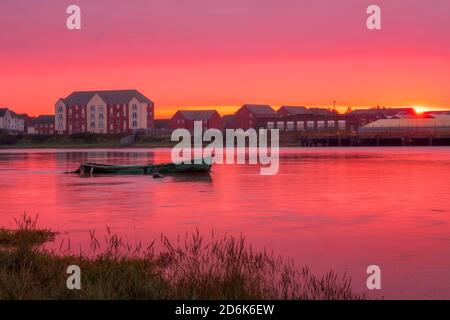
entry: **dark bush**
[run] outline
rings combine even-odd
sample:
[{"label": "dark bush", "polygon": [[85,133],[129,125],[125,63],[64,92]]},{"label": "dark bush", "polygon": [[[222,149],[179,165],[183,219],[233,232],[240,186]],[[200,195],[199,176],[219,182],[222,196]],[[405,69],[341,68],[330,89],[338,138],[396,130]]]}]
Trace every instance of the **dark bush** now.
[{"label": "dark bush", "polygon": [[17,143],[22,137],[22,135],[13,135],[3,130],[0,130],[0,145],[13,145]]},{"label": "dark bush", "polygon": [[98,138],[98,134],[92,133],[77,133],[70,135],[71,139],[75,141],[80,141],[84,142],[88,144],[91,144],[96,142]]},{"label": "dark bush", "polygon": [[34,143],[40,144],[45,143],[48,141],[51,136],[49,135],[32,135],[31,138],[31,142]]}]

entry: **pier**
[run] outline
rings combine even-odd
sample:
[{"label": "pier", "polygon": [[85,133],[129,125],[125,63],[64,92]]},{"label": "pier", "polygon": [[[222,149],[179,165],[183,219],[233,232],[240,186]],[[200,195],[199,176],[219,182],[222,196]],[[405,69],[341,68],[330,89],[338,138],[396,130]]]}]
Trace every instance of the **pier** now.
[{"label": "pier", "polygon": [[[388,132],[366,133],[341,133],[331,132],[303,134],[296,137],[300,147],[318,147],[361,146],[450,146],[450,131],[446,132],[422,132],[424,133],[416,132]],[[288,140],[286,135],[283,140]]]}]

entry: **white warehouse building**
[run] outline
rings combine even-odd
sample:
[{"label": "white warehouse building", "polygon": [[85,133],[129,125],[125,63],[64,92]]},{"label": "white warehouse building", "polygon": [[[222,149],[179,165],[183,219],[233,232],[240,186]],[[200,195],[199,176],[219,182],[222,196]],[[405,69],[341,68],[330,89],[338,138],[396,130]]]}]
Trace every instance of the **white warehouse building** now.
[{"label": "white warehouse building", "polygon": [[440,115],[439,117],[433,118],[417,118],[395,119],[383,119],[377,120],[359,128],[359,132],[363,133],[390,132],[437,132],[450,131],[450,115]]}]

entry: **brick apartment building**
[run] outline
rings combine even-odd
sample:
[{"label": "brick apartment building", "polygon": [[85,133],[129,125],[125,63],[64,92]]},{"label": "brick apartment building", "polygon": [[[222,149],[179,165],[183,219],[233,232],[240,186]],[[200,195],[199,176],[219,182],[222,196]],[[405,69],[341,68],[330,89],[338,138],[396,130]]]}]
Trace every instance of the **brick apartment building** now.
[{"label": "brick apartment building", "polygon": [[154,129],[154,103],[140,92],[136,90],[110,90],[108,91],[82,91],[74,92],[65,98],[59,99],[55,105],[55,131],[59,134],[70,134],[87,132],[105,134],[131,133],[139,129]]}]

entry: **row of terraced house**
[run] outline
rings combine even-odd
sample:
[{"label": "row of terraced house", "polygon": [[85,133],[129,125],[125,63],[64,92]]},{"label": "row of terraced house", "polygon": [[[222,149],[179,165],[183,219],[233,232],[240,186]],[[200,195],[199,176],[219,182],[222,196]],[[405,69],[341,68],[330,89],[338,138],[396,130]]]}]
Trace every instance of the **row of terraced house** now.
[{"label": "row of terraced house", "polygon": [[391,108],[379,107],[368,109],[360,109],[341,114],[332,109],[320,108],[307,108],[303,106],[282,106],[276,110],[269,105],[251,104],[246,104],[239,108],[234,114],[222,116],[215,110],[178,110],[171,119],[159,120],[154,120],[154,102],[136,90],[84,91],[76,91],[64,98],[58,99],[55,104],[55,115],[44,115],[37,117],[30,117],[25,114],[18,114],[7,108],[0,109],[0,129],[12,132],[22,132],[32,134],[70,134],[81,133],[116,134],[131,133],[137,130],[159,131],[169,131],[179,128],[193,130],[195,122],[201,122],[204,129],[213,128],[222,130],[240,128],[246,130],[250,128],[258,129],[262,128],[271,129],[276,128],[283,131],[356,131],[361,127],[378,120],[383,119],[417,117],[414,108]]},{"label": "row of terraced house", "polygon": [[0,108],[0,129],[10,133],[17,134],[38,134],[47,135],[54,134],[55,116],[51,115],[42,115],[35,117],[31,117],[26,114],[18,114],[12,110],[8,108]]},{"label": "row of terraced house", "polygon": [[196,121],[201,121],[204,128],[229,129],[235,129],[240,128],[246,130],[250,128],[257,129],[263,128],[270,129],[277,129],[283,131],[356,131],[361,127],[376,120],[397,117],[415,117],[416,115],[414,108],[388,108],[380,107],[368,109],[361,109],[342,114],[330,109],[320,108],[307,108],[303,106],[282,106],[277,110],[268,105],[245,104],[234,114],[221,117],[216,110],[185,110],[176,112],[174,116],[170,119],[169,126],[171,130],[181,128],[192,130]]},{"label": "row of terraced house", "polygon": [[64,98],[58,99],[55,105],[55,115],[41,115],[37,117],[31,117],[26,114],[18,114],[7,108],[0,108],[0,129],[12,133],[41,134],[46,135],[57,134],[96,133],[103,134],[128,133],[140,129],[154,129],[154,105],[152,101],[136,90],[112,90],[108,91],[77,91]]}]

